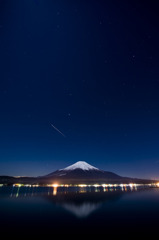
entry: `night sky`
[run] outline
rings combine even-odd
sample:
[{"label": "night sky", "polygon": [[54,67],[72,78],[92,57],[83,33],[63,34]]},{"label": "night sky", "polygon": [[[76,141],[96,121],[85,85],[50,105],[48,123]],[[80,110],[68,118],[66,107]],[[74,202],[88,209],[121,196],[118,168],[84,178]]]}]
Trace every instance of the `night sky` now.
[{"label": "night sky", "polygon": [[[65,167],[78,161],[85,161],[94,166],[107,171],[112,171],[123,176],[159,179],[159,8],[157,1],[135,0],[75,0],[0,0],[0,175],[27,176],[40,176]],[[59,131],[52,127],[51,124],[56,127]]]}]

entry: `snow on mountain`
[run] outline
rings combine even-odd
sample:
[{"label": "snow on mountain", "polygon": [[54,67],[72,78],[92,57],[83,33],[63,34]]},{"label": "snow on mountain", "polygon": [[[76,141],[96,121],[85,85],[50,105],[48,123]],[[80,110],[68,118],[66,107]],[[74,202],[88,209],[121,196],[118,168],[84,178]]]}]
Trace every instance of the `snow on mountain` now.
[{"label": "snow on mountain", "polygon": [[101,170],[91,165],[86,162],[82,161],[79,161],[75,163],[74,164],[62,169],[57,170],[45,176],[44,177],[48,179],[50,178],[50,181],[53,181],[69,183],[80,183],[84,181],[85,182],[95,182],[98,180],[99,182],[99,180],[103,182],[104,180],[107,181],[111,179],[112,180],[121,180],[122,177],[114,173],[106,171]]},{"label": "snow on mountain", "polygon": [[63,169],[59,169],[62,170],[66,171],[64,170],[68,171],[67,170],[69,171],[77,169],[88,170],[99,170],[99,169],[91,165],[84,161],[79,161],[74,164],[67,167]]}]

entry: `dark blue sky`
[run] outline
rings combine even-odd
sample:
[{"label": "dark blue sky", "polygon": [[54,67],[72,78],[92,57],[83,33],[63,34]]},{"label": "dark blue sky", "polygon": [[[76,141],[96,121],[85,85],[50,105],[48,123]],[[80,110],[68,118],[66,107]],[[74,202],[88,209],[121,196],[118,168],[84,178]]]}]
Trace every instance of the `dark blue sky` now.
[{"label": "dark blue sky", "polygon": [[[21,175],[36,176],[46,174],[80,160],[85,161],[99,168],[125,176],[149,178],[159,178],[159,17],[157,1],[131,0],[114,0],[110,1],[104,0],[22,0],[0,0],[0,175]],[[51,126],[51,123],[66,136],[65,138]]]}]

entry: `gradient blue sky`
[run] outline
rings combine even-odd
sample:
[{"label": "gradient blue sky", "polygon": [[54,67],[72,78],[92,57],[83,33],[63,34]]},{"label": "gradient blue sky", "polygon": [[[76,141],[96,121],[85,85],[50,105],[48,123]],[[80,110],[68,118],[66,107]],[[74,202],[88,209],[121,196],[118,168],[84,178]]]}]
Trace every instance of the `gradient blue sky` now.
[{"label": "gradient blue sky", "polygon": [[[149,178],[159,178],[159,33],[158,29],[159,25],[158,5],[157,1],[129,0],[114,1],[100,0],[67,0],[0,0],[0,175],[14,175],[37,176],[49,173],[57,169],[65,167],[77,161],[85,161],[99,168],[125,176]],[[64,137],[51,126],[52,123],[67,137]]]}]

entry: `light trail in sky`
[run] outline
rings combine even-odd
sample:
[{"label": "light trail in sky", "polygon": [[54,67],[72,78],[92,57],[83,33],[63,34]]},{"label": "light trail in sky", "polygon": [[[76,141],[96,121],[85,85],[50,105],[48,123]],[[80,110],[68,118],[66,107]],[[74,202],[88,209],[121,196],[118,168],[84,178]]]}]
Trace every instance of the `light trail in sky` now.
[{"label": "light trail in sky", "polygon": [[52,127],[64,137],[66,137],[61,131],[52,124],[51,125]]}]

